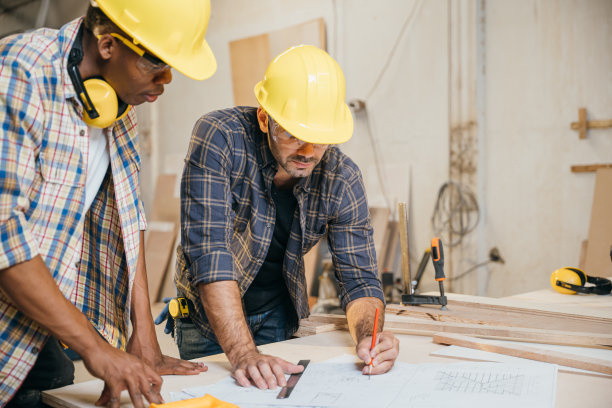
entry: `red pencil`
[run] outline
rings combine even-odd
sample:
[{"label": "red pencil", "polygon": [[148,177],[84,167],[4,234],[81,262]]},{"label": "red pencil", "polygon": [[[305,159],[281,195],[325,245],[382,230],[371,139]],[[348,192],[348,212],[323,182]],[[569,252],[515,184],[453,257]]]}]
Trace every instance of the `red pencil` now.
[{"label": "red pencil", "polygon": [[[371,351],[373,350],[376,344],[377,330],[378,321],[379,317],[379,310],[380,309],[376,308],[374,324],[373,332],[372,337]],[[369,364],[369,375],[370,377],[371,373],[373,362],[373,358],[371,358],[371,360]]]}]

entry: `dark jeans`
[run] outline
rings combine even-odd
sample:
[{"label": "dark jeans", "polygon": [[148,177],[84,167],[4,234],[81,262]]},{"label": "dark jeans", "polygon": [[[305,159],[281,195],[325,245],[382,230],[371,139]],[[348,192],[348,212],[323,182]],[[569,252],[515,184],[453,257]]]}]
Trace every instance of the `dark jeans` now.
[{"label": "dark jeans", "polygon": [[48,407],[48,405],[42,403],[41,395],[41,391],[62,387],[73,383],[74,379],[74,365],[71,360],[67,357],[59,343],[54,337],[50,337],[42,349],[32,369],[28,374],[24,382],[17,392],[9,402],[6,408],[31,408]]},{"label": "dark jeans", "polygon": [[[285,305],[281,304],[266,312],[257,315],[247,316],[247,323],[252,334],[256,345],[261,345],[286,340],[286,316]],[[210,355],[222,353],[223,351],[218,343],[203,336],[192,321],[187,318],[182,319],[177,319],[177,343],[181,358],[187,360],[198,358]]]}]

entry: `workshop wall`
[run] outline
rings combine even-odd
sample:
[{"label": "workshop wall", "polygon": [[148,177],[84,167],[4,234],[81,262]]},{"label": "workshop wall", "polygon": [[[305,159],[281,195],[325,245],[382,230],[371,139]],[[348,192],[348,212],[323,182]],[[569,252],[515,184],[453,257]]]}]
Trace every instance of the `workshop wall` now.
[{"label": "workshop wall", "polygon": [[[577,266],[581,242],[587,237],[595,174],[571,174],[570,164],[612,162],[612,130],[590,131],[587,140],[579,140],[577,132],[570,130],[570,122],[577,120],[578,107],[587,107],[590,119],[608,119],[612,112],[612,85],[611,76],[612,2],[605,0],[571,1],[474,1],[466,13],[451,13],[449,1],[390,0],[378,2],[359,0],[263,0],[256,2],[247,0],[213,1],[211,20],[207,37],[220,66],[212,79],[198,83],[176,73],[164,96],[152,106],[158,137],[153,149],[155,173],[180,172],[193,125],[201,115],[212,110],[233,106],[233,99],[228,42],[323,17],[327,26],[328,52],[338,60],[347,78],[347,100],[365,100],[367,111],[356,112],[355,136],[341,147],[362,169],[371,206],[389,206],[395,211],[398,201],[408,201],[411,206],[411,251],[416,263],[433,235],[431,218],[439,187],[449,179],[449,92],[455,92],[449,81],[449,51],[451,24],[462,23],[469,34],[475,25],[476,6],[484,15],[483,71],[475,75],[485,93],[466,103],[465,110],[480,106],[485,116],[479,146],[474,193],[480,191],[481,223],[464,244],[476,249],[453,252],[449,267],[455,275],[484,260],[477,258],[496,245],[507,263],[488,265],[454,286],[465,293],[499,296],[546,288],[551,271],[561,266]],[[476,53],[465,49],[466,69],[476,70]],[[401,29],[405,27],[394,54],[389,60]],[[431,265],[423,282],[433,281]],[[459,89],[474,84],[458,84]],[[426,290],[436,286],[421,285]]]}]

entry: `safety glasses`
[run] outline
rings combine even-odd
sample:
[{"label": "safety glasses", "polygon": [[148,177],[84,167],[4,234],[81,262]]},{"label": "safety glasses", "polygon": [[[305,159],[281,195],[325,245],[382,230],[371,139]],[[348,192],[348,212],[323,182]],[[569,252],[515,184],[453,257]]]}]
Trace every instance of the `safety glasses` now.
[{"label": "safety glasses", "polygon": [[139,68],[145,72],[151,74],[158,74],[170,68],[171,67],[162,60],[146,51],[138,46],[132,41],[117,33],[110,33],[110,35],[122,42],[122,43],[141,57],[136,61]]},{"label": "safety glasses", "polygon": [[[293,136],[275,121],[268,115],[270,135],[275,142],[286,147],[295,149],[299,149],[304,145],[308,143]],[[320,150],[324,150],[330,145],[326,144],[318,144],[310,143],[314,149]]]}]

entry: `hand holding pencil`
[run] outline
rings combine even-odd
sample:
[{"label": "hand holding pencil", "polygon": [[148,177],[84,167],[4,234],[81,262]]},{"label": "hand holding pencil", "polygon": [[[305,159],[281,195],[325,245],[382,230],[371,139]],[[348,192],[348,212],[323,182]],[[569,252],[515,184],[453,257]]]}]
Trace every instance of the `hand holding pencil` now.
[{"label": "hand holding pencil", "polygon": [[383,374],[387,372],[392,368],[399,353],[399,340],[395,337],[393,333],[386,331],[378,331],[383,324],[380,315],[380,308],[376,308],[375,311],[373,327],[371,333],[367,328],[372,327],[371,315],[373,308],[366,313],[371,317],[368,320],[364,314],[360,314],[362,319],[358,324],[364,331],[367,330],[367,333],[361,333],[360,340],[356,347],[356,352],[358,356],[365,364],[362,371],[364,375],[374,375]]}]

